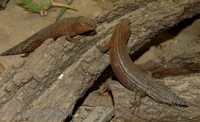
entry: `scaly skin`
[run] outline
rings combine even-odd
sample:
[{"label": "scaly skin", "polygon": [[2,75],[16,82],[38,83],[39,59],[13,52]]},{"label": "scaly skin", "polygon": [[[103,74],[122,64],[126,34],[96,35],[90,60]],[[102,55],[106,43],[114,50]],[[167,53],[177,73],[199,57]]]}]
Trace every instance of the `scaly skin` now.
[{"label": "scaly skin", "polygon": [[185,100],[179,97],[174,93],[170,91],[170,89],[166,86],[160,83],[155,81],[156,80],[146,74],[138,67],[133,63],[129,55],[129,50],[126,44],[129,39],[130,35],[131,35],[130,22],[128,19],[124,19],[115,27],[110,43],[110,48],[109,46],[110,53],[111,65],[114,72],[116,76],[123,85],[128,89],[134,91],[132,90],[138,89],[138,90],[143,92],[151,97],[155,100],[159,102],[169,104],[173,106],[177,106],[186,107],[188,106]]},{"label": "scaly skin", "polygon": [[0,55],[2,56],[11,55],[24,54],[22,53],[28,54],[33,51],[42,44],[45,40],[49,38],[53,38],[55,39],[63,35],[65,35],[69,38],[73,37],[80,34],[84,33],[88,31],[95,30],[97,26],[95,20],[85,17],[80,16],[78,17],[73,17],[65,18],[44,28],[30,37],[26,39],[26,40],[22,42],[10,49],[9,49],[1,54]]}]

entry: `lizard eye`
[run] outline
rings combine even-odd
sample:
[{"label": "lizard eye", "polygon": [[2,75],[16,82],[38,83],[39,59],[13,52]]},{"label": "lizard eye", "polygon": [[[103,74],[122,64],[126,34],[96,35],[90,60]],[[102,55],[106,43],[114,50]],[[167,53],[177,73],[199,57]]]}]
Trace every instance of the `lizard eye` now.
[{"label": "lizard eye", "polygon": [[86,23],[81,24],[82,27],[92,27],[92,24]]}]

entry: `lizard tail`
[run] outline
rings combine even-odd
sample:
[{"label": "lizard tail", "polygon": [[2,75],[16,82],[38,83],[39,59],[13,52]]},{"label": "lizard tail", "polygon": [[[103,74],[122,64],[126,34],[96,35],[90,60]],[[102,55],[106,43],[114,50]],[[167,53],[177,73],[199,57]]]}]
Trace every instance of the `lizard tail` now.
[{"label": "lizard tail", "polygon": [[171,91],[168,87],[163,84],[156,82],[152,82],[152,87],[154,87],[148,94],[157,101],[161,103],[166,104],[170,106],[184,107],[188,107],[188,104],[185,99],[180,97]]},{"label": "lizard tail", "polygon": [[0,54],[0,56],[4,56],[13,55],[22,54],[23,52],[21,46],[19,44],[7,50]]}]

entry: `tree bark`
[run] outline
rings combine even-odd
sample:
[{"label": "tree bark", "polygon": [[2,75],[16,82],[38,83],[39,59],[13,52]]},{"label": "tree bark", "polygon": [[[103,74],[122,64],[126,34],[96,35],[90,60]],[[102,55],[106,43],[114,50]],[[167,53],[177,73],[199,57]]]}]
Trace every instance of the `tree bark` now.
[{"label": "tree bark", "polygon": [[[132,53],[140,49],[144,44],[149,43],[150,39],[152,38],[160,32],[174,26],[184,19],[190,18],[200,13],[200,0],[187,0],[179,1],[167,0],[163,1],[157,0],[138,0],[134,2],[120,2],[111,10],[103,14],[97,18],[98,26],[96,35],[88,37],[81,37],[79,45],[68,42],[62,37],[54,41],[51,39],[46,40],[44,44],[43,44],[26,58],[25,58],[23,63],[8,68],[2,75],[0,79],[1,80],[0,87],[0,121],[21,121],[25,120],[32,121],[61,121],[71,114],[76,103],[94,83],[109,64],[109,55],[100,53],[96,46],[98,44],[102,44],[110,38],[114,26],[123,18],[128,18],[131,20],[132,34],[128,45]],[[185,94],[184,98],[189,99]],[[175,86],[179,85],[176,81]],[[176,116],[180,117],[181,113]],[[167,117],[160,112],[164,117]],[[159,118],[153,118],[156,120]]]}]

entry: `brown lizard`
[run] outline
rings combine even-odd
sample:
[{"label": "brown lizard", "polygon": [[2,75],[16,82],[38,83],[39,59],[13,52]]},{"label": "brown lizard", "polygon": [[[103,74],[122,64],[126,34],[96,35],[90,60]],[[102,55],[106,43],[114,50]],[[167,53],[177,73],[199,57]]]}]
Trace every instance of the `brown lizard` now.
[{"label": "brown lizard", "polygon": [[[129,55],[129,49],[126,45],[128,41],[131,34],[130,24],[130,20],[128,19],[124,19],[118,24],[117,24],[115,28],[110,41],[109,44],[102,48],[104,50],[99,50],[102,51],[107,51],[104,49],[108,48],[110,52],[110,62],[114,73],[121,83],[123,85],[128,89],[135,92],[135,88],[136,90],[146,94],[155,100],[159,102],[169,104],[167,105],[186,107],[188,106],[185,100],[184,99],[179,97],[174,93],[166,86],[165,85],[155,81],[156,80],[146,74],[138,67],[133,63]],[[140,102],[140,97],[138,100],[136,95],[136,101],[139,106]]]},{"label": "brown lizard", "polygon": [[72,41],[72,39],[71,37],[93,30],[95,30],[97,26],[95,20],[92,19],[87,17],[79,16],[77,17],[71,17],[65,18],[44,28],[30,37],[28,38],[24,41],[2,53],[1,56],[12,55],[23,54],[24,52],[26,57],[30,52],[32,52],[33,51],[42,44],[45,40],[49,38],[53,38],[55,39],[63,35],[66,35],[66,39],[70,41]]}]

